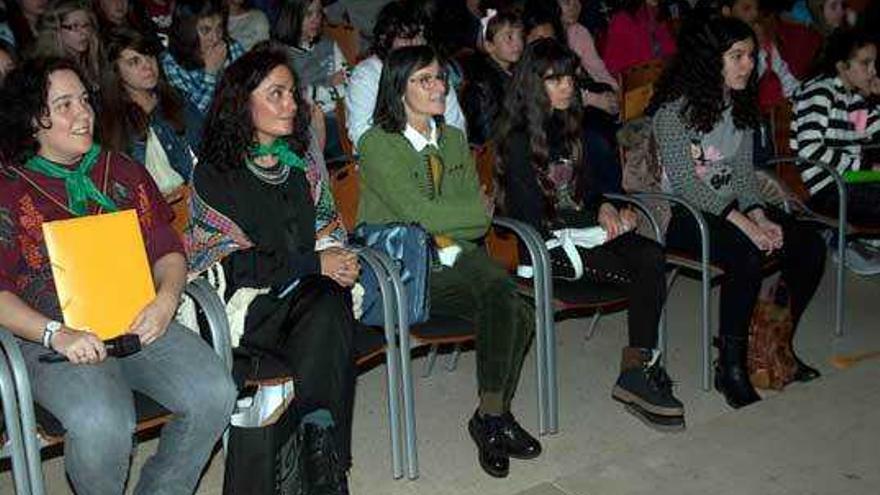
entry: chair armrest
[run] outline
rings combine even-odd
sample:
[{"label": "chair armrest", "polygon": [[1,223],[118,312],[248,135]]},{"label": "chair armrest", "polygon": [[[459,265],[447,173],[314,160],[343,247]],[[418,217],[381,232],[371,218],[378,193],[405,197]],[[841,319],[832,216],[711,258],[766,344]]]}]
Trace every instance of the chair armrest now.
[{"label": "chair armrest", "polygon": [[213,287],[203,277],[196,277],[185,286],[184,291],[203,311],[207,320],[212,340],[212,347],[226,368],[231,372],[233,363],[230,329],[225,307]]},{"label": "chair armrest", "polygon": [[665,246],[665,236],[656,218],[649,207],[638,197],[631,195],[612,193],[606,193],[603,195],[607,198],[630,203],[640,210],[647,218],[650,223],[655,235],[655,240],[663,246]]},{"label": "chair armrest", "polygon": [[683,207],[694,219],[697,223],[701,240],[701,255],[700,259],[702,272],[706,278],[709,272],[709,262],[710,242],[708,225],[704,216],[700,210],[682,197],[673,194],[661,192],[638,192],[631,195],[640,199],[646,199],[665,200]]},{"label": "chair armrest", "polygon": [[386,346],[396,347],[394,316],[396,316],[395,305],[395,299],[392,299],[392,295],[399,296],[398,302],[405,301],[403,285],[397,286],[388,274],[389,266],[393,266],[393,262],[389,259],[383,259],[384,254],[372,248],[354,244],[348,245],[355,250],[360,260],[372,269],[378,281],[383,307],[383,313],[386,317],[384,326]]},{"label": "chair armrest", "polygon": [[550,268],[550,256],[543,239],[536,229],[526,223],[508,217],[494,216],[492,219],[492,225],[511,231],[515,236],[523,242],[529,254],[533,264],[536,279],[540,269],[542,274]]},{"label": "chair armrest", "polygon": [[829,174],[835,184],[838,193],[839,201],[838,218],[843,227],[840,231],[844,230],[847,224],[847,185],[842,175],[833,167],[821,162],[815,160],[799,158],[798,162],[808,163],[808,165],[817,167],[823,170]]}]

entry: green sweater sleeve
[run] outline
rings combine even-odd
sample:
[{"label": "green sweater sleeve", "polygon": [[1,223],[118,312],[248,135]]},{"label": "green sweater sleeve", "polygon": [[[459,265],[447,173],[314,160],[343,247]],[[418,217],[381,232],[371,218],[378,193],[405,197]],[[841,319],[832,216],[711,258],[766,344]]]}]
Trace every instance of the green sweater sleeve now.
[{"label": "green sweater sleeve", "polygon": [[475,240],[485,235],[490,221],[481,200],[475,167],[462,133],[454,129],[447,129],[447,134],[440,144],[440,153],[445,163],[440,194],[433,197],[426,193],[427,173],[423,156],[415,151],[407,140],[400,134],[387,133],[374,127],[362,139],[359,147],[360,157],[360,195],[358,221],[368,223],[409,222],[419,223],[434,235],[446,235],[461,242]]}]

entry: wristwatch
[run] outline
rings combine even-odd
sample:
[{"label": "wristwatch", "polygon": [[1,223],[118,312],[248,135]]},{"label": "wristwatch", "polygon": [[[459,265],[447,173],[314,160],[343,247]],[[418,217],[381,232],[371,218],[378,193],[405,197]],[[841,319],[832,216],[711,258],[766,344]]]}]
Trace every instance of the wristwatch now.
[{"label": "wristwatch", "polygon": [[46,324],[42,336],[42,345],[47,348],[52,349],[51,344],[51,339],[56,333],[62,329],[62,325],[59,321],[51,320]]}]

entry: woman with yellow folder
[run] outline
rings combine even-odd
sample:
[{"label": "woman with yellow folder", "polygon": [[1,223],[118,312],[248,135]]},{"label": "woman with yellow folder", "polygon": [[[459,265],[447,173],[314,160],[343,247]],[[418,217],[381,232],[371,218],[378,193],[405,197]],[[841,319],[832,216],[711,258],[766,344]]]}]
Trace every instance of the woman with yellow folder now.
[{"label": "woman with yellow folder", "polygon": [[[74,64],[54,57],[28,61],[8,76],[0,92],[0,153],[4,161],[0,178],[0,324],[17,336],[29,373],[35,400],[60,420],[65,429],[65,467],[77,494],[124,493],[128,473],[135,419],[132,390],[148,395],[174,413],[174,418],[163,430],[159,450],[144,465],[135,494],[193,493],[202,469],[229,420],[236,394],[231,378],[210,348],[195,334],[173,321],[185,280],[186,266],[181,243],[169,224],[172,214],[144,168],[123,155],[104,151],[93,139],[95,116],[82,78]],[[135,316],[126,331],[139,337],[143,350],[125,357],[108,357],[104,343],[86,328],[73,329],[60,323],[62,312],[43,235],[42,223],[132,209],[136,210],[157,295]],[[50,363],[39,360],[50,350],[64,356],[67,361]]]}]

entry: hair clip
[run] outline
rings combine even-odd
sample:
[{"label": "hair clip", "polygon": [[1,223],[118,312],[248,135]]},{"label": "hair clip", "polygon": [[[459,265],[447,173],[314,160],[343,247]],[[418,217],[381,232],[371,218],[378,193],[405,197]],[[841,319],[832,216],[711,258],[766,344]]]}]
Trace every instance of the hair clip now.
[{"label": "hair clip", "polygon": [[493,9],[487,9],[485,16],[480,19],[481,27],[481,31],[480,31],[483,42],[487,41],[486,37],[489,24],[494,17],[498,14],[497,10]]}]

